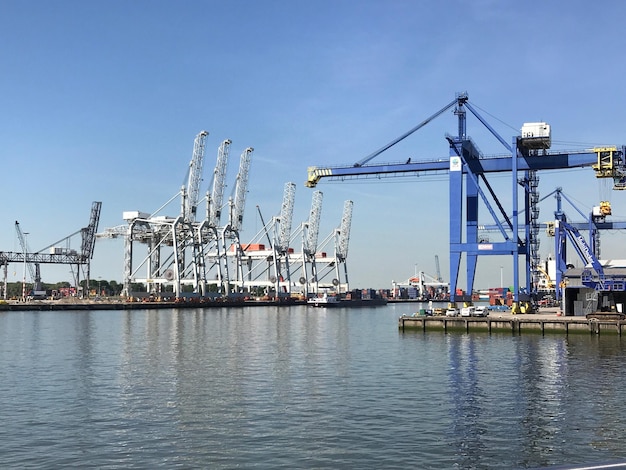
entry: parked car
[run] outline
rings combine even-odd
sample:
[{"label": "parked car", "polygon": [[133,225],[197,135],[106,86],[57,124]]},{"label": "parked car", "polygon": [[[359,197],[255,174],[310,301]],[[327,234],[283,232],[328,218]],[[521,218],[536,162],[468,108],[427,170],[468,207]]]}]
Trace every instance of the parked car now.
[{"label": "parked car", "polygon": [[458,316],[459,311],[455,308],[448,308],[446,311],[445,315],[450,317],[454,317]]},{"label": "parked car", "polygon": [[478,317],[484,317],[488,316],[488,309],[484,306],[476,306],[475,309],[474,315]]},{"label": "parked car", "polygon": [[475,315],[475,311],[476,311],[475,307],[471,306],[467,307],[464,307],[462,308],[460,313],[462,317],[470,317]]},{"label": "parked car", "polygon": [[505,311],[509,310],[509,307],[505,305],[492,305],[488,307],[489,310],[500,311]]}]

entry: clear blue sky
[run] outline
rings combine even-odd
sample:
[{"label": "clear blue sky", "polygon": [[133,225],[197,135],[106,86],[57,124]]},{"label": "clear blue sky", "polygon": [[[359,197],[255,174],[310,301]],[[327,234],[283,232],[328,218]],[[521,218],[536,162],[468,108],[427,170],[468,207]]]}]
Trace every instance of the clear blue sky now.
[{"label": "clear blue sky", "polygon": [[[183,1],[53,1],[5,0],[0,3],[0,148],[3,202],[0,206],[0,251],[20,251],[13,224],[18,219],[32,249],[40,249],[87,225],[92,201],[103,201],[100,230],[122,224],[123,210],[154,211],[173,196],[184,182],[195,135],[204,128],[210,132],[202,192],[208,187],[218,145],[226,138],[233,140],[227,192],[232,190],[240,152],[254,146],[243,238],[252,238],[260,227],[256,204],[267,219],[279,213],[285,182],[297,182],[294,228],[308,217],[312,190],[303,187],[309,165],[352,164],[406,131],[465,91],[508,142],[524,123],[543,120],[551,124],[555,146],[572,149],[601,144],[624,145],[624,42],[620,20],[626,16],[626,3],[612,1],[526,2],[383,0]],[[448,185],[446,176],[419,180],[389,180],[379,183],[322,183],[317,187],[324,192],[321,239],[339,225],[344,200],[355,201],[348,264],[352,287],[387,287],[412,275],[415,269],[435,274],[434,255],[438,253],[444,277],[448,274]],[[601,199],[611,198],[615,219],[626,219],[626,194],[606,193],[589,168],[540,174],[540,192],[544,196],[560,185],[586,212]],[[378,162],[448,158],[445,133],[456,133],[456,120],[451,111],[379,158]],[[92,267],[92,278],[123,280],[123,244],[121,240],[98,240]],[[500,265],[510,266],[510,259],[479,260],[476,288],[499,285]],[[467,131],[485,154],[503,153],[504,149],[470,116]],[[626,259],[622,232],[603,237],[603,256]],[[44,283],[71,279],[67,268],[42,266]],[[551,198],[542,204],[541,220],[550,220],[556,204]],[[502,198],[510,199],[510,178],[501,176]],[[21,267],[11,267],[8,281],[21,280]],[[547,239],[540,249],[544,255],[553,251]],[[574,221],[580,217],[566,208]],[[505,283],[512,282],[507,268]]]}]

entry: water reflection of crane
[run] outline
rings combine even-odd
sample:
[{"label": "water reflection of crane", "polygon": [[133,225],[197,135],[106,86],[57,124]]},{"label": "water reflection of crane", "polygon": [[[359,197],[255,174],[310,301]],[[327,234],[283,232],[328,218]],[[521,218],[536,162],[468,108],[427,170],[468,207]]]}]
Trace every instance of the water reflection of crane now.
[{"label": "water reflection of crane", "polygon": [[449,380],[451,399],[453,407],[452,426],[452,435],[457,439],[454,443],[462,460],[459,464],[465,469],[470,463],[475,464],[485,457],[487,446],[483,439],[486,432],[485,421],[485,407],[488,406],[486,396],[480,385],[480,360],[477,351],[476,337],[465,335],[453,335],[447,336],[449,351]]},{"label": "water reflection of crane", "polygon": [[519,417],[515,422],[520,431],[513,431],[521,437],[520,458],[526,467],[544,467],[550,463],[552,448],[546,448],[545,443],[557,439],[562,422],[567,414],[564,410],[564,393],[568,372],[568,342],[563,338],[553,338],[547,339],[539,337],[516,342],[515,367],[518,375],[512,380],[517,384],[513,415]]}]

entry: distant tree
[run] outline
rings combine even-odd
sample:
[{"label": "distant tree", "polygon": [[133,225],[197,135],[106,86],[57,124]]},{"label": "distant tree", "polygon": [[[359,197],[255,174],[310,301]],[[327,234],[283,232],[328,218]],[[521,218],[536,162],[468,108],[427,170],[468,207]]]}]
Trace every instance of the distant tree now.
[{"label": "distant tree", "polygon": [[115,280],[111,280],[108,284],[108,288],[110,289],[111,295],[115,296],[119,296],[120,295],[123,288],[123,286],[116,281]]},{"label": "distant tree", "polygon": [[[21,298],[23,286],[21,282],[16,282],[12,283],[7,283],[7,298],[10,299],[16,299]],[[28,284],[26,289],[30,288]]]}]

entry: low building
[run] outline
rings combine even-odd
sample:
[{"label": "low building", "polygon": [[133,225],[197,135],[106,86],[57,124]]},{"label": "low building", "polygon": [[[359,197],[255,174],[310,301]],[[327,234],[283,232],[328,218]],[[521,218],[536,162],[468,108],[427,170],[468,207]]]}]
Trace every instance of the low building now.
[{"label": "low building", "polygon": [[[563,313],[567,316],[584,316],[590,313],[599,312],[608,312],[625,313],[626,299],[626,292],[623,288],[619,290],[596,290],[584,285],[582,281],[583,272],[593,268],[587,267],[585,268],[571,268],[563,273],[563,282],[561,286]],[[626,282],[626,260],[601,260],[600,263],[603,267],[605,279]]]}]

